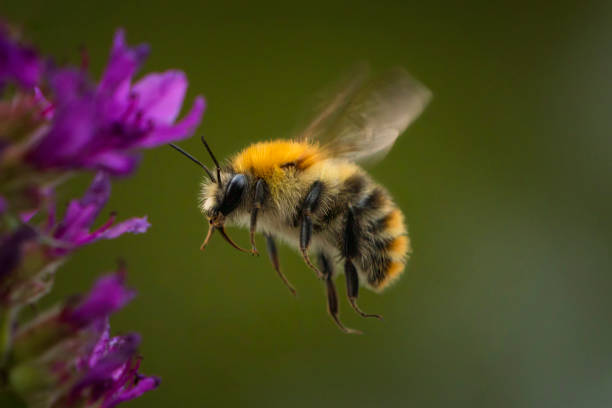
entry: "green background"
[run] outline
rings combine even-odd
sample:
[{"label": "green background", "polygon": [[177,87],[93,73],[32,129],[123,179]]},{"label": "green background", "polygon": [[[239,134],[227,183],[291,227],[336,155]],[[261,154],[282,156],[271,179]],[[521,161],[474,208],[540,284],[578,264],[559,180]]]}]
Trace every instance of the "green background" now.
[{"label": "green background", "polygon": [[[435,98],[423,116],[401,137],[386,159],[370,172],[393,193],[408,219],[415,254],[400,283],[380,296],[363,290],[360,302],[365,310],[384,314],[384,322],[363,320],[348,309],[340,279],[341,316],[348,326],[365,330],[363,337],[339,333],[326,314],[323,288],[294,252],[281,248],[281,263],[300,296],[295,300],[278,279],[265,256],[254,258],[240,254],[216,238],[204,253],[198,250],[207,226],[196,205],[201,172],[167,147],[148,152],[136,176],[116,183],[108,211],[117,210],[121,217],[148,214],[153,226],[148,234],[96,244],[77,253],[59,274],[53,300],[87,289],[98,275],[114,268],[117,257],[128,261],[130,284],[138,289],[139,297],[111,320],[116,333],[135,331],[142,333],[143,372],[162,376],[162,386],[127,407],[371,407],[378,406],[451,407],[608,407],[612,405],[612,219],[612,119],[612,3],[608,2],[499,2],[345,2],[261,3],[174,1],[4,1],[0,9],[7,19],[22,26],[31,40],[60,61],[77,61],[79,45],[87,46],[96,75],[104,66],[115,27],[126,27],[129,43],[149,42],[153,51],[144,72],[181,67],[190,78],[189,105],[196,94],[205,94],[209,105],[201,127],[218,156],[226,157],[253,141],[286,136],[294,130],[316,91],[338,78],[357,61],[368,60],[376,70],[401,64],[432,89]],[[181,145],[208,161],[196,137]],[[249,242],[247,232],[233,230],[230,234],[244,246]],[[76,195],[88,182],[83,178],[69,186]]]}]

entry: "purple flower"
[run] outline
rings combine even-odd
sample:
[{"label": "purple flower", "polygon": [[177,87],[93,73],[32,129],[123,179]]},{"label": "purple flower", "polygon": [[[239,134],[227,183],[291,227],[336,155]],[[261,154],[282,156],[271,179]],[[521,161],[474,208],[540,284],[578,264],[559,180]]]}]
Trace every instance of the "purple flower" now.
[{"label": "purple flower", "polygon": [[[150,225],[146,217],[134,217],[115,224],[115,215],[111,215],[104,224],[92,230],[92,226],[109,198],[111,186],[110,178],[105,172],[99,172],[82,198],[70,201],[61,221],[57,222],[52,188],[39,189],[41,205],[47,206],[47,216],[44,224],[33,227],[27,225],[39,209],[19,213],[22,224],[16,230],[0,235],[0,303],[6,306],[27,304],[35,302],[52,288],[55,270],[61,265],[64,257],[80,247],[104,239],[114,239],[126,233],[138,234],[146,232]],[[28,263],[22,261],[29,258],[38,260]]]},{"label": "purple flower", "polygon": [[65,309],[61,316],[63,320],[78,326],[90,325],[90,329],[100,333],[97,341],[89,353],[80,357],[76,363],[77,370],[81,373],[79,380],[72,386],[68,400],[73,401],[81,399],[84,394],[92,402],[102,402],[101,407],[110,408],[121,402],[138,397],[145,392],[155,388],[159,385],[159,379],[152,377],[144,377],[138,373],[140,359],[137,355],[137,349],[140,343],[140,336],[136,334],[130,334],[122,336],[110,337],[108,318],[111,314],[124,306],[134,297],[134,292],[124,286],[124,273],[120,272],[100,278],[89,294],[79,305],[72,309]]},{"label": "purple flower", "polygon": [[143,45],[129,48],[126,44],[123,31],[119,30],[115,36],[109,62],[98,86],[94,86],[83,71],[72,69],[61,69],[50,74],[50,82],[53,93],[53,119],[49,130],[25,157],[30,163],[40,168],[76,168],[101,169],[116,174],[129,174],[137,164],[139,157],[136,151],[143,148],[149,148],[179,140],[191,135],[200,122],[205,106],[204,99],[198,95],[191,109],[181,121],[175,123],[182,105],[187,87],[187,80],[183,72],[174,70],[158,73],[149,74],[132,85],[133,77],[148,55],[148,47]]},{"label": "purple flower", "polygon": [[116,274],[103,277],[98,280],[87,297],[74,308],[66,308],[62,314],[62,319],[72,324],[77,327],[83,327],[99,319],[103,319],[123,307],[134,298],[135,292],[124,287],[124,273],[121,272]]},{"label": "purple flower", "polygon": [[89,230],[110,196],[111,183],[107,174],[103,172],[98,172],[88,190],[80,200],[71,200],[62,221],[55,225],[55,215],[54,210],[50,211],[48,223],[53,238],[66,245],[53,248],[54,255],[63,255],[78,247],[103,239],[113,239],[125,233],[144,233],[150,225],[145,217],[134,217],[114,225],[115,216],[111,215],[109,220],[96,230]]},{"label": "purple flower", "polygon": [[[93,227],[109,198],[111,188],[110,175],[127,175],[136,167],[141,150],[179,140],[192,134],[200,122],[205,108],[204,99],[199,95],[183,118],[178,119],[187,89],[187,80],[183,72],[175,70],[135,77],[148,55],[149,49],[147,45],[128,46],[121,29],[115,35],[108,63],[98,84],[86,73],[86,63],[81,68],[53,66],[39,57],[34,50],[21,44],[0,21],[0,95],[7,85],[9,99],[0,102],[0,215],[4,222],[0,223],[0,313],[4,329],[0,340],[1,388],[8,388],[29,406],[61,406],[111,408],[157,387],[161,380],[138,373],[141,360],[138,351],[141,336],[134,334],[111,337],[108,318],[134,298],[135,292],[125,286],[123,271],[100,278],[86,296],[71,299],[28,320],[18,314],[25,304],[33,304],[51,290],[57,268],[65,262],[65,256],[82,246],[103,239],[113,239],[125,233],[144,233],[150,225],[145,217],[116,222],[114,213],[101,226]],[[71,200],[59,220],[56,216],[54,193],[57,186],[67,178],[66,171],[93,170],[97,172],[82,198]]]},{"label": "purple flower", "polygon": [[157,388],[160,383],[160,378],[138,374],[140,359],[137,355],[137,348],[140,343],[140,337],[136,334],[130,334],[122,336],[110,337],[109,332],[109,325],[105,321],[105,326],[100,337],[91,354],[80,362],[78,369],[85,373],[78,382],[71,389],[69,401],[81,400],[83,394],[87,394],[91,402],[101,402],[101,408],[111,408],[122,402],[137,398],[146,392]]},{"label": "purple flower", "polygon": [[31,88],[37,84],[41,75],[43,64],[34,50],[28,47],[19,44],[11,38],[6,27],[0,25],[0,90],[9,82],[14,82],[25,88]]},{"label": "purple flower", "polygon": [[15,356],[17,363],[10,374],[12,387],[28,402],[39,400],[43,396],[53,402],[52,406],[91,406],[111,408],[122,402],[138,397],[144,393],[157,387],[161,381],[156,377],[143,376],[138,371],[141,359],[138,354],[140,335],[133,333],[111,338],[109,320],[110,315],[126,305],[134,296],[134,291],[124,285],[124,271],[101,277],[89,293],[75,305],[67,305],[55,312],[45,314],[17,332]]}]

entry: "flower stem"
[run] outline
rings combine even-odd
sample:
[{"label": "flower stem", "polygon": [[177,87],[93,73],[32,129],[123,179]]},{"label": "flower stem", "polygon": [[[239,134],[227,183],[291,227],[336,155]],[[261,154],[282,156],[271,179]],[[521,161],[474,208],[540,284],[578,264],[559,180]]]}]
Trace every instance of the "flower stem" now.
[{"label": "flower stem", "polygon": [[0,370],[4,369],[7,363],[12,344],[13,333],[18,313],[18,307],[8,307],[0,310]]}]

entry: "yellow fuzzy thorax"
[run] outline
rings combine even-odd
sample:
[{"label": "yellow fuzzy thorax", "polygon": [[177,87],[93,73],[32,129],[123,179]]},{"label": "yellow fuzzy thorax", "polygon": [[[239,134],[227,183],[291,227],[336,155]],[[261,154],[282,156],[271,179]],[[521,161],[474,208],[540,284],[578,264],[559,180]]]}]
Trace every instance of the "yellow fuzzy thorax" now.
[{"label": "yellow fuzzy thorax", "polygon": [[234,170],[240,173],[249,173],[256,177],[260,177],[266,179],[274,179],[276,175],[280,175],[283,171],[283,166],[294,166],[299,169],[306,169],[318,161],[324,158],[324,154],[318,146],[309,143],[286,140],[276,140],[256,143],[246,148],[231,159]]}]

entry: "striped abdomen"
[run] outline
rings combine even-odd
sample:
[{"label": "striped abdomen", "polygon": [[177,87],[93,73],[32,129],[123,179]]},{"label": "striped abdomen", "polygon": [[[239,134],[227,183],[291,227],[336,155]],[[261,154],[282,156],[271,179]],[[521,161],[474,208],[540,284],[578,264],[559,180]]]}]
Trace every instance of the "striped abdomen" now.
[{"label": "striped abdomen", "polygon": [[319,226],[315,225],[315,230],[321,231],[331,227],[340,254],[348,238],[346,231],[348,221],[354,225],[355,231],[349,235],[356,238],[356,256],[353,260],[361,277],[361,283],[375,290],[382,290],[399,277],[404,268],[410,249],[410,245],[402,212],[398,209],[385,188],[372,181],[368,175],[359,169],[336,185],[336,188],[328,188],[328,201],[324,200]]},{"label": "striped abdomen", "polygon": [[356,217],[360,226],[361,234],[358,242],[361,256],[357,263],[362,275],[366,280],[367,285],[376,290],[382,290],[397,279],[403,271],[410,249],[410,244],[404,221],[404,217],[402,213],[393,202],[388,192],[382,187],[371,182],[370,188],[365,193],[353,206]]}]

